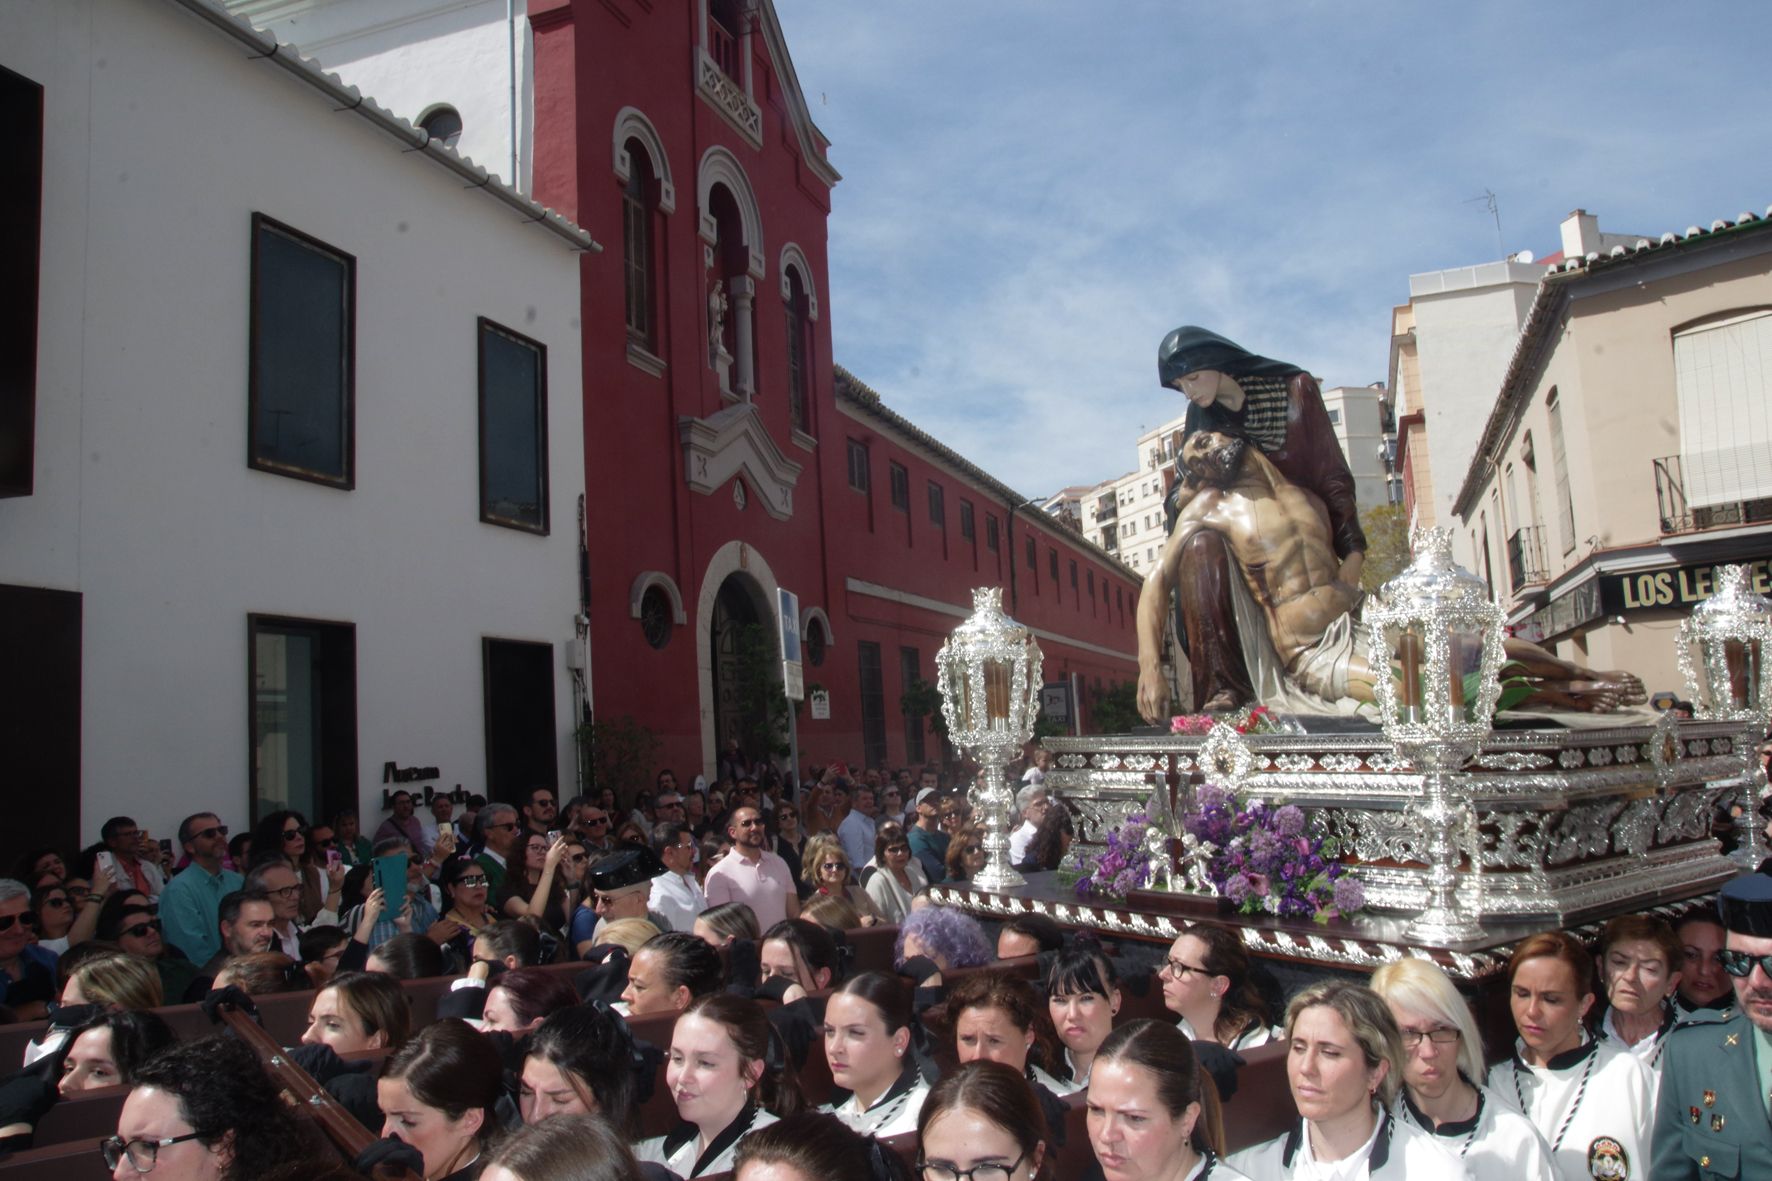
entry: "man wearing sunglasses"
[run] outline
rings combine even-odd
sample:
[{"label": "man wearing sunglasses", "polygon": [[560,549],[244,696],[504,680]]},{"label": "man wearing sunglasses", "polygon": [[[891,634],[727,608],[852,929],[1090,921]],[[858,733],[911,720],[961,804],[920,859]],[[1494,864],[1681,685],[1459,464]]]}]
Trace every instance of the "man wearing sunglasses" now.
[{"label": "man wearing sunglasses", "polygon": [[243,875],[224,867],[229,831],[212,812],[189,815],[180,825],[177,836],[191,863],[167,884],[161,896],[159,916],[164,925],[164,937],[194,965],[204,964],[221,948],[217,919],[221,898],[243,886]]},{"label": "man wearing sunglasses", "polygon": [[0,1003],[10,1007],[21,1020],[33,1020],[47,1016],[47,1003],[55,993],[55,954],[34,944],[37,916],[29,908],[29,889],[17,880],[0,878]]},{"label": "man wearing sunglasses", "polygon": [[1772,1178],[1772,980],[1772,876],[1752,872],[1727,883],[1718,895],[1718,912],[1726,932],[1722,960],[1737,1003],[1732,1013],[1708,1009],[1693,1012],[1667,1035],[1649,1168],[1649,1181],[1696,1181],[1708,1177]]}]

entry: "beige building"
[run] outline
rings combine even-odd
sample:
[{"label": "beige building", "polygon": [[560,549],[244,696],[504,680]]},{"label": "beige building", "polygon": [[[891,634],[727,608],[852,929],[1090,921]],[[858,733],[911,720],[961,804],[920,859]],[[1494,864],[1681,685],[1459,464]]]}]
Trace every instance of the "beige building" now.
[{"label": "beige building", "polygon": [[1640,675],[1650,691],[1680,689],[1673,640],[1678,623],[1711,589],[1715,564],[1752,563],[1759,591],[1768,590],[1768,558],[1772,556],[1772,222],[1743,213],[1736,221],[1563,257],[1541,281],[1496,397],[1452,501],[1458,538],[1506,608],[1513,631],[1599,669],[1626,668]]}]

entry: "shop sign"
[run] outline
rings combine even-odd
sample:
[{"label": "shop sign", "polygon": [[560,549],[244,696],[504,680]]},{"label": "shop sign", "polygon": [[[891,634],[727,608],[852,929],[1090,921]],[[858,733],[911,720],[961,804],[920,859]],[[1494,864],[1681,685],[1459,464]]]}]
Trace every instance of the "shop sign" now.
[{"label": "shop sign", "polygon": [[1516,625],[1513,632],[1515,637],[1534,643],[1542,643],[1545,639],[1562,634],[1599,617],[1602,613],[1601,601],[1602,597],[1597,581],[1589,581],[1551,602]]},{"label": "shop sign", "polygon": [[[1670,609],[1685,612],[1714,593],[1716,584],[1714,563],[1702,563],[1660,570],[1601,576],[1598,580],[1601,588],[1602,609],[1605,614],[1624,614],[1641,611]],[[1765,594],[1772,590],[1772,560],[1762,559],[1749,562],[1751,586],[1756,593]]]}]

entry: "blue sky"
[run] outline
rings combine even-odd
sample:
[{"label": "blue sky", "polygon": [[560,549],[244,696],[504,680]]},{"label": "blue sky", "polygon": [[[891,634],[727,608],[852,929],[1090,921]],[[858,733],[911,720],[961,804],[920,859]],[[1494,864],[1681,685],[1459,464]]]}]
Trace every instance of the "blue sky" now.
[{"label": "blue sky", "polygon": [[[1557,223],[1578,205],[1598,215],[1602,230],[1653,235],[1772,204],[1767,112],[1772,110],[1772,4],[1556,2],[1371,3],[988,0],[775,0],[803,90],[844,177],[832,197],[830,308],[837,360],[879,391],[888,404],[1029,496],[1108,478],[1132,467],[1135,435],[1181,409],[1155,382],[1155,345],[1170,327],[1197,322],[1255,350],[1310,367],[1328,386],[1385,380],[1390,307],[1407,299],[1408,274],[1558,248]],[[1480,199],[1486,189],[1498,196],[1503,237]]]}]

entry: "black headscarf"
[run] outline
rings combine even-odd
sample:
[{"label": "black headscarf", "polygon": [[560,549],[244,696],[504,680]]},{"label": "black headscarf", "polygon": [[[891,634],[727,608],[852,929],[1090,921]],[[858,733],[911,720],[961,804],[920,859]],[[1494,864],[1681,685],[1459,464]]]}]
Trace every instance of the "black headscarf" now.
[{"label": "black headscarf", "polygon": [[1162,386],[1171,389],[1173,380],[1195,371],[1209,368],[1240,379],[1251,376],[1287,378],[1304,371],[1299,366],[1256,355],[1220,335],[1196,326],[1182,326],[1166,334],[1159,347],[1159,379]]}]

